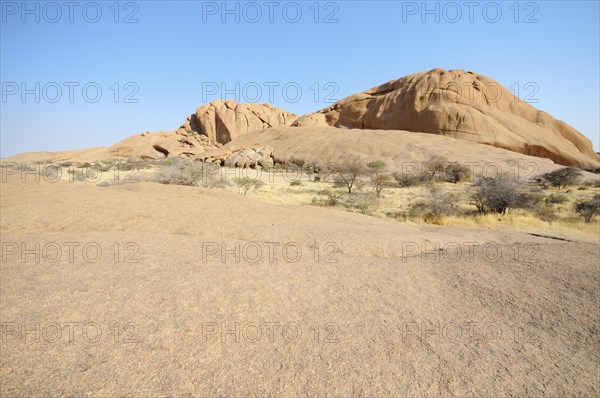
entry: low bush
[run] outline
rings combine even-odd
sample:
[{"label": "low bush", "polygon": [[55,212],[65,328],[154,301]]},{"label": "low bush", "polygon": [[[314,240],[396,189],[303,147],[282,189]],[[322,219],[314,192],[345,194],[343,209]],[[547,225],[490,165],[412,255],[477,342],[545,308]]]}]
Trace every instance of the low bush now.
[{"label": "low bush", "polygon": [[575,212],[582,217],[583,217],[585,222],[588,223],[595,217],[593,216],[600,214],[600,194],[596,194],[593,198],[589,200],[576,203],[575,208]]},{"label": "low bush", "polygon": [[549,205],[546,203],[541,203],[535,208],[534,212],[535,216],[546,222],[550,223],[554,221],[558,218],[554,209],[551,205]]},{"label": "low bush", "polygon": [[239,191],[243,193],[244,197],[249,192],[253,190],[257,190],[261,188],[264,184],[264,182],[258,179],[251,178],[247,177],[240,177],[234,179],[234,184],[238,187]]},{"label": "low bush", "polygon": [[449,216],[457,213],[457,206],[459,199],[456,194],[449,192],[445,192],[437,186],[431,185],[428,189],[428,193],[426,198],[412,202],[409,206],[409,214],[414,217],[417,216],[422,217],[425,222],[430,222],[435,223],[439,221],[442,216]]},{"label": "low bush", "polygon": [[362,192],[358,193],[353,193],[348,195],[344,195],[341,199],[341,203],[347,210],[352,211],[358,212],[362,214],[370,214],[372,210],[377,204],[377,197],[375,193],[371,192]]},{"label": "low bush", "polygon": [[325,189],[317,193],[321,196],[324,196],[324,198],[314,197],[312,200],[311,204],[321,206],[336,206],[340,204],[342,195],[334,190],[330,189]]},{"label": "low bush", "polygon": [[560,193],[552,193],[552,194],[548,196],[544,199],[545,203],[550,205],[559,204],[563,204],[567,202],[569,198],[565,195]]},{"label": "low bush", "polygon": [[229,184],[221,179],[219,166],[214,164],[188,160],[178,158],[174,158],[169,161],[162,161],[159,163],[160,167],[155,179],[156,182],[164,184],[182,185],[189,186],[201,186],[211,188],[224,188]]},{"label": "low bush", "polygon": [[526,209],[533,210],[540,199],[539,195],[531,191],[530,187],[526,184],[515,180],[508,174],[504,174],[496,177],[483,177],[479,179],[473,184],[472,191],[470,195],[471,203],[476,206],[477,210],[481,213],[488,213],[492,212],[504,214],[510,209]]},{"label": "low bush", "polygon": [[468,179],[470,174],[468,168],[457,162],[450,162],[443,160],[435,160],[425,163],[424,168],[420,174],[420,180],[423,182],[444,182],[457,183]]},{"label": "low bush", "polygon": [[424,182],[418,176],[414,174],[394,173],[393,176],[396,182],[396,186],[403,188],[417,186]]},{"label": "low bush", "polygon": [[126,161],[115,162],[113,166],[114,167],[121,171],[141,170],[150,168],[153,166],[152,161],[148,160],[136,160],[130,159]]},{"label": "low bush", "polygon": [[288,164],[292,164],[297,166],[301,168],[305,165],[306,161],[303,159],[296,157],[292,157],[287,161],[284,163]]},{"label": "low bush", "polygon": [[156,177],[156,182],[163,184],[181,185],[190,186],[198,186],[204,176],[204,168],[202,163],[190,162],[179,162],[175,164],[165,167],[159,171]]}]

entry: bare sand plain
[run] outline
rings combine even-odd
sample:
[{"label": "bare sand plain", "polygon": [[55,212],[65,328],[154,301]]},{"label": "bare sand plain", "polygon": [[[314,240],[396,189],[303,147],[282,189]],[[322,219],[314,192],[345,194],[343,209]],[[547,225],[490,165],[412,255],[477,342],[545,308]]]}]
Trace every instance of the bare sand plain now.
[{"label": "bare sand plain", "polygon": [[414,225],[312,206],[270,204],[229,192],[201,188],[142,183],[103,186],[65,181],[22,183],[17,175],[0,184],[2,248],[0,288],[1,345],[0,396],[333,396],[337,397],[478,396],[594,396],[599,395],[600,245],[574,239],[560,240],[507,231]]}]

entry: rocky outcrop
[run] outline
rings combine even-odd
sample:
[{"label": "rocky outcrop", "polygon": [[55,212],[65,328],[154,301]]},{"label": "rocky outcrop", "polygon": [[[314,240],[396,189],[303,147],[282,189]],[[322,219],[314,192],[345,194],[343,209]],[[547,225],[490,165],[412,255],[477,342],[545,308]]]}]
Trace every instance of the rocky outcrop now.
[{"label": "rocky outcrop", "polygon": [[217,164],[232,168],[236,167],[245,168],[256,168],[273,166],[274,162],[272,155],[273,155],[273,151],[272,147],[266,146],[253,146],[243,149],[229,149],[217,150],[206,153],[200,159],[205,162]]},{"label": "rocky outcrop", "polygon": [[[430,169],[432,160],[444,162],[457,162],[468,168],[473,176],[494,176],[499,172],[506,172],[524,181],[530,181],[534,176],[564,168],[549,159],[531,156],[504,149],[433,134],[395,130],[346,129],[330,127],[316,127],[282,127],[252,132],[229,143],[220,148],[211,150],[207,160],[222,164],[229,159],[228,165],[243,165],[233,156],[247,148],[259,149],[257,143],[272,150],[272,157],[277,164],[294,163],[295,158],[303,160],[308,164],[325,165],[329,163],[342,163],[355,160],[365,165],[370,162],[380,160],[385,162],[387,172],[397,172],[409,174],[424,172]],[[580,180],[598,181],[598,175],[584,171]],[[295,173],[296,169],[292,167],[289,173]]]},{"label": "rocky outcrop", "polygon": [[[71,160],[76,159],[94,160],[110,158],[157,159],[168,157],[190,157],[233,167],[267,167],[273,160],[271,147],[276,149],[278,159],[303,155],[296,149],[308,147],[313,148],[305,154],[317,156],[321,162],[326,155],[333,159],[348,156],[347,148],[353,148],[352,155],[365,155],[384,154],[391,159],[406,158],[406,152],[389,153],[394,132],[402,135],[402,151],[413,151],[408,142],[411,138],[423,146],[441,143],[430,135],[440,135],[473,143],[489,145],[510,151],[551,160],[562,165],[574,165],[586,168],[600,167],[600,156],[594,152],[590,141],[571,126],[515,97],[510,91],[495,81],[482,75],[462,70],[435,69],[428,72],[414,74],[348,97],[323,110],[301,117],[267,104],[239,104],[232,100],[217,100],[198,108],[178,130],[134,135],[108,148],[94,148],[88,151],[70,151],[52,154],[24,154],[22,158]],[[362,140],[359,147],[343,138],[357,140],[356,134],[339,134],[350,130],[361,130],[374,139],[383,141],[373,143]],[[286,130],[285,140],[270,142],[273,130]],[[449,139],[442,142],[447,146],[465,147],[454,140]],[[449,161],[458,158],[457,153],[449,148]],[[424,133],[429,140],[410,135],[410,133]],[[479,144],[475,149],[487,152],[490,148]],[[372,130],[386,130],[385,135],[375,135]],[[330,140],[333,133],[336,141]]]},{"label": "rocky outcrop", "polygon": [[[189,116],[184,124],[177,130],[152,133],[144,133],[132,136],[107,149],[111,156],[125,157],[137,159],[158,159],[168,157],[187,157],[202,158],[204,154],[248,132],[289,125],[299,117],[296,115],[267,104],[239,104],[232,100],[218,100],[197,108],[196,113]],[[258,159],[256,155],[240,160],[241,167],[246,167],[268,161],[270,154],[264,160]],[[219,159],[223,164],[226,159]]]},{"label": "rocky outcrop", "polygon": [[194,157],[211,149],[222,145],[212,145],[206,136],[182,129],[173,131],[167,131],[152,133],[147,132],[132,136],[108,148],[108,153],[112,156],[124,157],[136,159],[158,159],[170,157]]},{"label": "rocky outcrop", "polygon": [[435,69],[428,72],[410,75],[346,98],[321,111],[301,117],[292,125],[308,127],[330,126],[354,129],[374,129],[401,130],[437,134],[494,146],[529,155],[548,158],[560,164],[597,167],[600,163],[600,158],[593,150],[591,142],[574,128],[514,96],[512,92],[490,78],[471,72],[452,70]]},{"label": "rocky outcrop", "polygon": [[181,127],[186,130],[191,130],[208,137],[210,143],[219,143],[224,144],[248,132],[283,126],[290,126],[299,116],[268,104],[243,103],[239,104],[233,100],[218,100],[197,108],[196,113],[189,116],[186,121]]}]

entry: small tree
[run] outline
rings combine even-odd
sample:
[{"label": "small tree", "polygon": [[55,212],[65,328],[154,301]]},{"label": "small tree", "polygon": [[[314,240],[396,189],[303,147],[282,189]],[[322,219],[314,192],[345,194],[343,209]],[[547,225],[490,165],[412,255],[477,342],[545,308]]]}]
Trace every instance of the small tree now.
[{"label": "small tree", "polygon": [[600,214],[600,194],[595,194],[593,198],[590,200],[577,203],[575,207],[575,212],[584,218],[585,222],[588,223],[591,221],[594,216]]},{"label": "small tree", "polygon": [[234,182],[240,191],[242,191],[244,196],[251,190],[257,190],[264,185],[264,182],[260,180],[247,177],[241,177],[236,179],[235,177]]},{"label": "small tree", "polygon": [[356,160],[352,160],[342,164],[337,164],[332,166],[334,175],[334,184],[337,186],[342,186],[347,189],[349,194],[351,194],[352,190],[356,183],[358,178],[366,172],[362,164]]},{"label": "small tree", "polygon": [[380,197],[382,190],[393,186],[393,180],[389,174],[377,174],[371,176],[371,182],[373,189],[375,192],[377,197]]},{"label": "small tree", "polygon": [[383,161],[379,160],[380,161],[374,161],[367,164],[370,176],[370,179],[372,187],[375,192],[377,197],[379,197],[383,189],[392,186],[392,179],[389,174],[383,172],[386,166]]},{"label": "small tree", "polygon": [[555,187],[559,189],[563,189],[568,186],[573,185],[581,174],[581,170],[574,167],[565,167],[552,172],[546,173],[536,179],[538,183],[544,187],[546,187],[549,185]]},{"label": "small tree", "polygon": [[496,212],[504,215],[509,208],[531,208],[539,198],[528,191],[527,186],[514,180],[509,174],[504,174],[496,177],[482,177],[473,184],[473,190],[470,196],[471,203],[476,206],[478,211],[482,213]]}]

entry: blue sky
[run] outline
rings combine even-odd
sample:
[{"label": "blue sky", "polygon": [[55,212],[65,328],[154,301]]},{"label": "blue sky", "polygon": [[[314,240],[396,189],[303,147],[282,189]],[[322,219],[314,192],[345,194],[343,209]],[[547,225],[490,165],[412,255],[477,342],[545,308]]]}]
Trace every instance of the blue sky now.
[{"label": "blue sky", "polygon": [[[176,129],[196,107],[221,97],[225,88],[228,97],[269,103],[299,114],[316,111],[339,99],[402,76],[439,67],[446,69],[465,69],[484,74],[534,100],[533,105],[574,126],[593,141],[595,150],[600,150],[599,1],[475,2],[471,9],[463,3],[429,2],[423,7],[423,2],[381,1],[215,2],[181,1],[99,2],[75,1],[69,7],[62,2],[2,1],[0,77],[2,84],[0,156],[4,157],[27,151],[62,150],[111,145],[135,133]],[[23,98],[23,88],[30,91]]]}]

